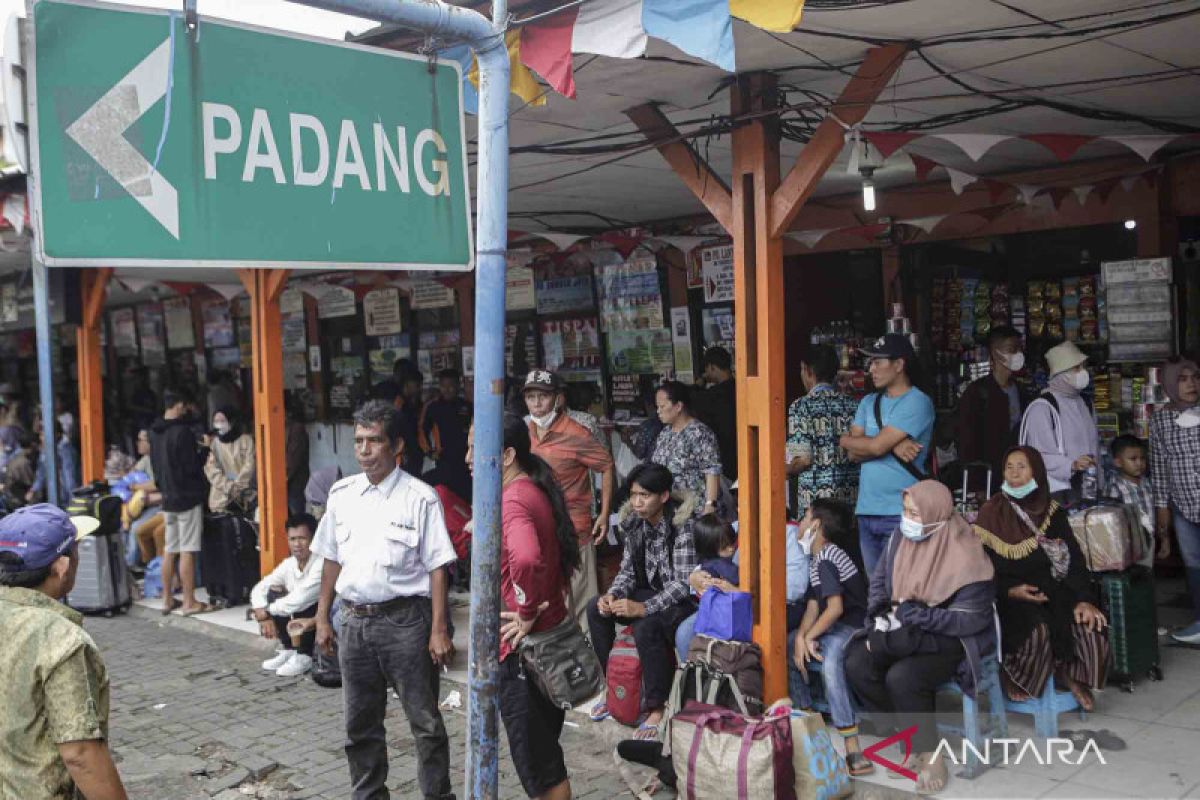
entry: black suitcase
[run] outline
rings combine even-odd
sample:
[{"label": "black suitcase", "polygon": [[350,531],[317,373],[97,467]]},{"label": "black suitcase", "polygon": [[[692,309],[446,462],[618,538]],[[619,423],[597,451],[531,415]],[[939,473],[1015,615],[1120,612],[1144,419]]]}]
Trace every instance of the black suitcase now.
[{"label": "black suitcase", "polygon": [[1162,680],[1163,675],[1160,664],[1153,576],[1145,567],[1135,566],[1123,571],[1099,574],[1102,604],[1109,623],[1109,635],[1112,664],[1112,678],[1125,692],[1132,692],[1135,677],[1145,675],[1155,681]]},{"label": "black suitcase", "polygon": [[250,591],[260,578],[260,566],[257,531],[249,520],[235,514],[215,514],[205,517],[201,555],[201,575],[211,603],[221,607],[237,606],[248,602]]}]

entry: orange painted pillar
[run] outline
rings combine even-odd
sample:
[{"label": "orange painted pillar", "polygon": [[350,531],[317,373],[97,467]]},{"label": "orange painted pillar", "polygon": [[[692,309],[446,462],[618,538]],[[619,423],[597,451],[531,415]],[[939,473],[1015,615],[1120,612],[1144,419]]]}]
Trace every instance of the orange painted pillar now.
[{"label": "orange painted pillar", "polygon": [[252,383],[260,529],[260,567],[264,575],[289,555],[284,524],[287,514],[286,450],[282,360],[282,333],[279,299],[290,271],[282,269],[243,269],[239,274],[251,300],[252,346]]},{"label": "orange painted pillar", "polygon": [[[768,703],[787,695],[786,621],[785,396],[783,253],[782,237],[771,230],[771,204],[780,180],[778,117],[765,113],[735,128],[733,135],[732,228],[734,247],[735,358],[736,362],[739,468],[739,528],[742,588],[751,592],[754,602],[754,639],[762,649],[764,672],[764,698]],[[732,95],[732,114],[736,117],[770,109],[777,104],[776,78],[772,74],[756,73],[739,77]]]},{"label": "orange painted pillar", "polygon": [[105,453],[104,408],[102,366],[104,356],[101,346],[100,327],[101,315],[109,281],[113,272],[111,268],[81,270],[82,320],[76,332],[80,438],[81,473],[84,484],[103,478]]}]

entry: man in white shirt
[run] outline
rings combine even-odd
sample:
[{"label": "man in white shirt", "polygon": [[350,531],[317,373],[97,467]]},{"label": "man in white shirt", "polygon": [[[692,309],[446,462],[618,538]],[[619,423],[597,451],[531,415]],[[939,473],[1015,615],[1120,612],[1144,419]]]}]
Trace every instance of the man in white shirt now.
[{"label": "man in white shirt", "polygon": [[353,800],[385,800],[391,796],[386,785],[388,764],[384,722],[389,684],[397,690],[416,745],[420,793],[426,800],[454,798],[449,775],[450,747],[438,705],[439,671],[453,659],[454,649],[448,633],[447,566],[457,561],[435,490],[397,467],[397,456],[403,453],[402,420],[391,404],[378,400],[366,403],[355,413],[355,456],[363,472],[333,484],[312,550],[324,559],[317,619],[317,647],[331,656],[335,639],[328,613],[336,592],[344,606],[337,644],[343,684],[348,756]]},{"label": "man in white shirt", "polygon": [[293,635],[288,632],[289,623],[296,620],[313,620],[316,614],[324,559],[312,554],[310,549],[317,527],[316,519],[306,512],[290,515],[285,524],[290,555],[252,589],[250,598],[252,611],[264,638],[277,640],[281,644],[276,656],[263,662],[262,668],[283,677],[292,677],[304,674],[312,668],[315,628],[312,623],[306,624],[303,634]]}]

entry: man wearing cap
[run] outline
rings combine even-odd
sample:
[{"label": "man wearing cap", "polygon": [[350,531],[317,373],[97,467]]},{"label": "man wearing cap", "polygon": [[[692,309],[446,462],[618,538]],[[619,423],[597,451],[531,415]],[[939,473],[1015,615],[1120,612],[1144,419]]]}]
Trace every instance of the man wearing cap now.
[{"label": "man wearing cap", "polygon": [[[537,369],[527,374],[523,389],[531,441],[531,452],[548,462],[564,495],[580,546],[581,568],[573,574],[571,581],[572,613],[586,631],[588,604],[599,592],[596,570],[595,545],[606,537],[615,480],[613,456],[583,426],[555,409],[562,382],[553,371]],[[603,473],[600,516],[593,521],[590,472]]]},{"label": "man wearing cap", "polygon": [[82,615],[59,602],[73,589],[78,563],[75,542],[95,531],[99,521],[86,517],[69,517],[60,509],[47,503],[24,507],[0,520],[0,642],[0,762],[0,797],[28,800],[84,797],[88,800],[124,800],[126,794],[106,743],[109,707],[109,684],[106,669],[93,639],[82,629]]},{"label": "man wearing cap", "polygon": [[902,511],[902,491],[923,478],[935,416],[933,403],[927,395],[913,385],[912,372],[915,365],[915,355],[908,337],[903,334],[886,334],[861,351],[869,360],[869,374],[876,391],[862,398],[849,433],[840,437],[839,443],[853,461],[861,462],[859,490],[856,508],[858,519],[860,546],[867,574],[872,574],[889,538],[899,524]]},{"label": "man wearing cap", "polygon": [[[1050,379],[1046,390],[1027,407],[1021,424],[1020,443],[1037,449],[1044,460],[1050,485],[1048,490],[1062,502],[1066,501],[1074,476],[1080,475],[1090,467],[1098,467],[1100,459],[1099,435],[1092,409],[1081,393],[1091,382],[1086,366],[1087,357],[1069,340],[1052,348],[1045,353]],[[1097,469],[1097,480],[1099,484],[1101,470]]]}]

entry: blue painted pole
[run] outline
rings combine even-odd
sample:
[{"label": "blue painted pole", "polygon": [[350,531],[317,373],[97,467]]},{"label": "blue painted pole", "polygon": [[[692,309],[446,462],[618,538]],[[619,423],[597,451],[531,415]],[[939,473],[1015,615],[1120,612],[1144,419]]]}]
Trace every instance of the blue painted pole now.
[{"label": "blue painted pole", "polygon": [[498,795],[499,715],[499,652],[501,501],[500,470],[504,376],[505,290],[507,236],[509,59],[503,36],[508,16],[507,0],[493,0],[491,21],[474,10],[448,5],[440,0],[291,0],[298,3],[390,23],[470,43],[479,65],[478,165],[477,174],[474,429],[473,530],[468,699],[467,796],[476,800],[495,800]]},{"label": "blue painted pole", "polygon": [[44,443],[42,451],[45,461],[47,502],[57,503],[59,479],[56,448],[57,442],[54,432],[54,398],[52,380],[50,313],[48,274],[46,265],[34,257],[32,265],[39,392]]}]

